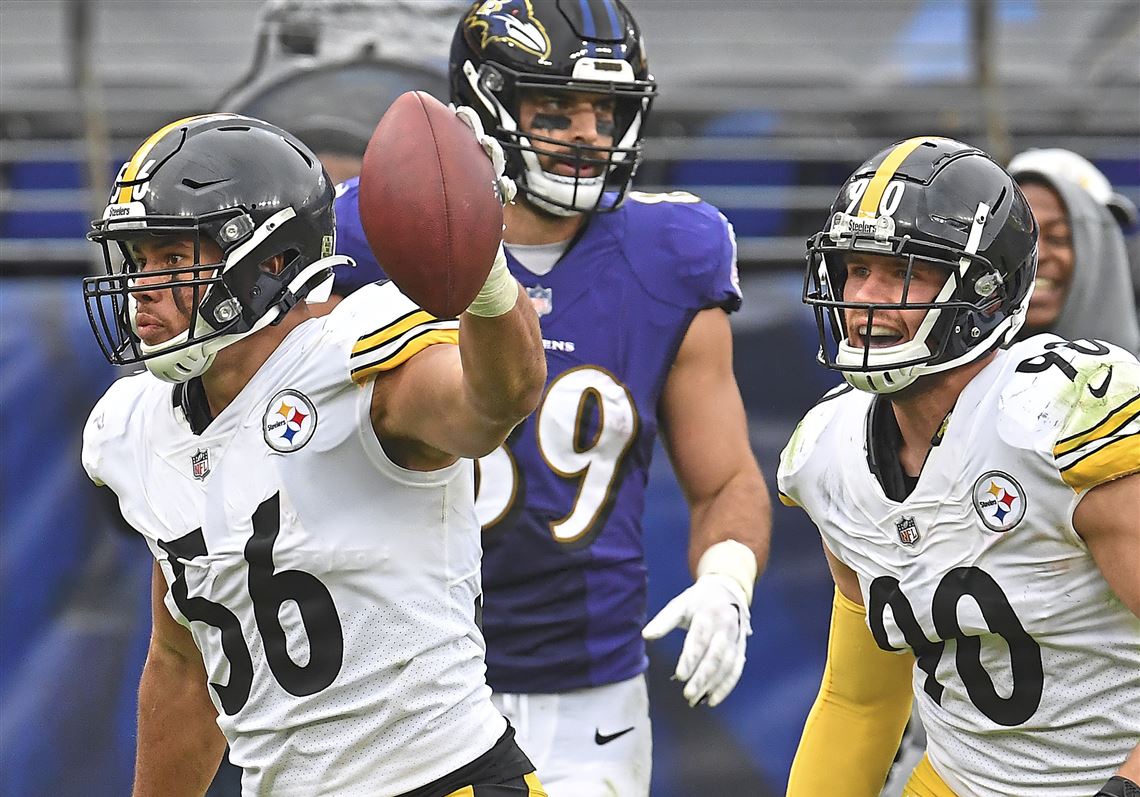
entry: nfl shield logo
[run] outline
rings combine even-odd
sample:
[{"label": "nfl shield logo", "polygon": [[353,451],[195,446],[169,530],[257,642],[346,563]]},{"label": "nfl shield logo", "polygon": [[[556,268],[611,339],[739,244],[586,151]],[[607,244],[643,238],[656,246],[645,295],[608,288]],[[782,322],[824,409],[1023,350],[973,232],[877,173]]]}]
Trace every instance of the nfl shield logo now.
[{"label": "nfl shield logo", "polygon": [[192,466],[192,472],[195,479],[203,481],[210,472],[209,457],[208,451],[199,449],[191,458]]},{"label": "nfl shield logo", "polygon": [[903,516],[896,523],[896,527],[899,539],[904,544],[908,546],[912,546],[919,540],[920,536],[914,517]]},{"label": "nfl shield logo", "polygon": [[552,299],[552,289],[544,287],[540,286],[527,287],[526,291],[538,316],[542,317],[549,314],[553,310]]}]

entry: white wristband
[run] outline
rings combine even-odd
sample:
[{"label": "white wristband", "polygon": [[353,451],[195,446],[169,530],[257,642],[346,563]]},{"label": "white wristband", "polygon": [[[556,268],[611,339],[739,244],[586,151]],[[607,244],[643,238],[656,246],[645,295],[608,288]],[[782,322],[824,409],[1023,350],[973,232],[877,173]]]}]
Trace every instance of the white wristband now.
[{"label": "white wristband", "polygon": [[705,574],[716,573],[730,577],[741,586],[750,605],[752,598],[753,588],[757,575],[757,565],[755,556],[751,549],[736,540],[724,540],[711,546],[701,555],[695,572],[698,579]]},{"label": "white wristband", "polygon": [[506,256],[501,242],[496,257],[484,285],[466,310],[466,312],[479,317],[491,318],[503,315],[513,309],[518,299],[518,284],[508,269]]}]

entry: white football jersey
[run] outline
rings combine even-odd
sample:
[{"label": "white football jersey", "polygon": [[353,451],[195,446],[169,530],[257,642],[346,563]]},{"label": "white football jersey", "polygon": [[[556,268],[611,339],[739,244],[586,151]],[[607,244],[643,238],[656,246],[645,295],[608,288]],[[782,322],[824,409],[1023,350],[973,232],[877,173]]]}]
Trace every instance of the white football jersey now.
[{"label": "white football jersey", "polygon": [[778,478],[782,501],[805,508],[830,550],[857,573],[870,627],[881,648],[915,653],[914,690],[928,737],[928,755],[936,771],[959,797],[1085,797],[1098,791],[1140,740],[1140,622],[1112,592],[1071,521],[1081,494],[1100,483],[1140,470],[1140,363],[1124,350],[1098,342],[1069,342],[1043,334],[1004,350],[966,386],[953,409],[940,444],[931,450],[912,494],[900,503],[887,498],[869,467],[867,433],[873,395],[841,387],[808,412],[782,454]]},{"label": "white football jersey", "polygon": [[435,472],[413,472],[389,461],[372,430],[369,411],[375,373],[398,366],[431,343],[457,342],[458,322],[433,319],[388,284],[366,287],[345,300],[329,316],[308,321],[293,330],[236,398],[199,436],[193,433],[167,384],[146,373],[118,380],[95,407],[84,433],[83,463],[91,478],[116,492],[124,518],[145,537],[169,584],[165,603],[174,618],[189,628],[200,651],[233,762],[243,768],[243,795],[398,795],[462,767],[491,748],[507,727],[485,684],[484,642],[476,621],[481,559],[480,527],[474,513],[472,461],[464,460]]}]

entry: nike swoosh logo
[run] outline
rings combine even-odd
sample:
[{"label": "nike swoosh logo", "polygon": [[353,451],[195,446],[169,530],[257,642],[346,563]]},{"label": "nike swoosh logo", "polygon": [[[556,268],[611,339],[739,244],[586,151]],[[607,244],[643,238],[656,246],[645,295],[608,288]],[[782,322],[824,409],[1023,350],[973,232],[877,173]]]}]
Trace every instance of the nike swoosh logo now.
[{"label": "nike swoosh logo", "polygon": [[1110,365],[1108,372],[1099,388],[1095,388],[1090,384],[1088,385],[1090,393],[1097,398],[1102,398],[1106,395],[1112,376],[1113,366]]},{"label": "nike swoosh logo", "polygon": [[595,736],[595,743],[598,745],[605,745],[634,730],[636,728],[630,727],[612,734],[606,735],[601,734],[600,730],[596,729]]}]

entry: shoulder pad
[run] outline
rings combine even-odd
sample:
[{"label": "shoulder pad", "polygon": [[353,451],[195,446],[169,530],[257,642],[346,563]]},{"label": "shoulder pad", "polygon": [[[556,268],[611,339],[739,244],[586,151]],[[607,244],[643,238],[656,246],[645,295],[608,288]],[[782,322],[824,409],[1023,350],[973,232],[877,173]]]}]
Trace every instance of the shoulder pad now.
[{"label": "shoulder pad", "polygon": [[394,369],[428,346],[439,343],[458,344],[458,319],[438,319],[420,308],[400,291],[393,282],[366,286],[341,302],[326,319],[326,326],[335,335],[344,339],[350,347],[348,366],[351,379],[359,383],[380,372]]},{"label": "shoulder pad", "polygon": [[[1041,431],[1043,447],[1050,451],[1063,480],[1077,492],[1082,492],[1105,482],[1140,470],[1140,364],[1134,356],[1121,348],[1102,341],[1066,341],[1055,336],[1036,336],[1012,348],[1010,352],[1018,357],[1016,371],[1029,379],[1008,396],[1003,393],[1003,403],[1016,413],[1036,420],[1035,428]],[[1024,407],[1026,399],[1037,406]]]},{"label": "shoulder pad", "polygon": [[731,225],[719,210],[696,196],[682,191],[654,194],[633,191],[619,212],[626,216],[621,236],[623,250],[642,286],[657,299],[676,306],[698,309],[719,306],[731,312],[739,308],[741,303],[735,236]]},{"label": "shoulder pad", "polygon": [[846,383],[829,390],[807,413],[796,427],[780,456],[777,478],[780,501],[786,505],[795,506],[800,504],[796,482],[804,466],[811,458],[824,431],[840,409],[850,402],[861,398],[868,404],[871,398],[868,394],[853,394],[855,389]]},{"label": "shoulder pad", "polygon": [[83,431],[81,460],[87,475],[98,486],[110,485],[113,479],[107,471],[114,467],[114,463],[123,461],[123,457],[131,458],[126,454],[116,455],[115,447],[124,441],[136,410],[146,389],[158,389],[163,385],[146,371],[116,380],[92,409]]}]

